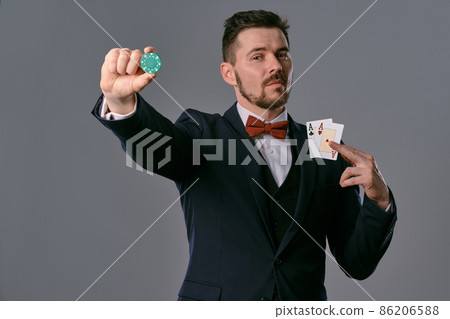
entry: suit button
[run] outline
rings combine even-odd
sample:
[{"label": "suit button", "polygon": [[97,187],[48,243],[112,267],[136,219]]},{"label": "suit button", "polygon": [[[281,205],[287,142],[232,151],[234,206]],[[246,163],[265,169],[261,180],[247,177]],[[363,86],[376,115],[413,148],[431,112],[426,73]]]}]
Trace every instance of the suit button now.
[{"label": "suit button", "polygon": [[276,227],[280,224],[279,223],[276,219],[273,224],[274,227]]},{"label": "suit button", "polygon": [[283,261],[279,258],[276,258],[275,261],[276,264],[280,265],[282,262]]}]

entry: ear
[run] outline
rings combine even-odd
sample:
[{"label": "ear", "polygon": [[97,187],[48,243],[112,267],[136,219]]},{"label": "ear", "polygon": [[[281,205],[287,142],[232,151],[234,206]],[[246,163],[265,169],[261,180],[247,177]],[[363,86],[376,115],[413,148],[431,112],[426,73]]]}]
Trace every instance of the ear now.
[{"label": "ear", "polygon": [[221,73],[223,78],[225,82],[232,86],[236,86],[237,84],[235,77],[235,72],[234,74],[233,66],[228,62],[222,62],[220,66]]}]

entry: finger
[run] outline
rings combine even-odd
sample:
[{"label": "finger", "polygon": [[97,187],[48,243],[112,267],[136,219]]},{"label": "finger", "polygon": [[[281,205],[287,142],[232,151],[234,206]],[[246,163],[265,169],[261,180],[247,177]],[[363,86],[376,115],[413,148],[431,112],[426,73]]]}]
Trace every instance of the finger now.
[{"label": "finger", "polygon": [[124,75],[126,74],[126,68],[128,64],[130,58],[131,52],[128,48],[126,48],[121,50],[117,61],[117,73]]},{"label": "finger", "polygon": [[108,76],[106,75],[110,72],[109,68],[109,65],[108,56],[105,56],[105,60],[101,68],[101,74],[102,78],[106,76]]},{"label": "finger", "polygon": [[355,164],[353,162],[342,154],[340,154],[343,159],[347,162],[351,164]]},{"label": "finger", "polygon": [[363,183],[363,178],[360,176],[355,176],[357,177],[352,177],[343,181],[344,182],[340,182],[341,187],[346,187],[358,185],[362,185]]},{"label": "finger", "polygon": [[366,153],[362,151],[349,146],[347,146],[343,144],[338,144],[333,141],[331,141],[330,140],[329,145],[331,148],[336,147],[333,149],[336,149],[340,147],[346,148],[350,150],[361,157],[365,157],[365,158],[370,160],[374,160],[374,158],[372,154]]},{"label": "finger", "polygon": [[[346,161],[352,164],[355,164],[355,162],[353,161],[351,156],[347,156],[348,154],[348,152],[344,152],[343,150],[346,146],[342,144],[335,143],[334,141],[329,141],[328,144],[331,148],[337,151],[338,151],[345,161]],[[352,155],[351,153],[350,155]]]},{"label": "finger", "polygon": [[154,47],[150,46],[148,46],[144,48],[144,53],[154,52],[157,53],[157,52]]},{"label": "finger", "polygon": [[342,187],[342,183],[347,180],[354,177],[363,175],[366,171],[365,169],[357,167],[347,167],[342,174],[339,182],[341,185]]},{"label": "finger", "polygon": [[373,161],[374,163],[375,159],[374,156],[372,154],[366,153],[362,151],[359,151],[361,154],[363,156],[370,161]]},{"label": "finger", "polygon": [[140,50],[134,50],[131,55],[129,62],[126,68],[126,73],[129,74],[135,74],[138,69],[140,65],[139,62],[142,56],[142,54]]},{"label": "finger", "polygon": [[110,72],[116,74],[117,74],[117,61],[120,54],[120,50],[116,48],[117,49],[112,49],[107,55],[105,58],[108,62],[108,67]]},{"label": "finger", "polygon": [[152,74],[144,73],[135,79],[133,83],[133,89],[136,93],[139,92],[153,80],[156,76],[156,74]]},{"label": "finger", "polygon": [[359,152],[359,151],[352,147],[345,145],[336,143],[333,141],[331,141],[328,143],[331,148],[339,152],[344,159],[348,162],[352,164],[356,164],[361,163],[363,157]]}]

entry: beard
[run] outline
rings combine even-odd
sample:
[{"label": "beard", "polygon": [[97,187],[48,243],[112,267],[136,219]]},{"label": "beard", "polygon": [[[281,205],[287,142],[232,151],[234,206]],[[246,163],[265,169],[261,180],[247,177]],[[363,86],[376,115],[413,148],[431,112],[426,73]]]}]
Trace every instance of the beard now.
[{"label": "beard", "polygon": [[272,81],[275,80],[281,79],[285,88],[287,81],[281,72],[273,75],[268,79],[263,82],[263,87],[261,95],[257,96],[251,93],[247,92],[242,83],[241,79],[236,71],[235,72],[237,85],[242,96],[246,99],[251,103],[261,108],[266,109],[270,109],[274,110],[279,108],[285,105],[289,98],[290,93],[290,89],[283,90],[283,87],[276,88],[275,91],[279,92],[281,95],[277,97],[272,98],[267,96],[265,89],[266,85]]}]

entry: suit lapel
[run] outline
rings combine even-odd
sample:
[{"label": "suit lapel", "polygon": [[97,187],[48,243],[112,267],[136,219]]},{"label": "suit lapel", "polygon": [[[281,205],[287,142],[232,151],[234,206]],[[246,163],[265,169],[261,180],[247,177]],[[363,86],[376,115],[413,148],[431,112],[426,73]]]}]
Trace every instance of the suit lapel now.
[{"label": "suit lapel", "polygon": [[[237,147],[236,161],[236,165],[240,165],[248,155],[251,159],[250,163],[244,168],[247,175],[247,179],[254,199],[258,208],[258,211],[264,225],[267,234],[270,240],[274,253],[276,250],[276,246],[271,234],[268,223],[269,217],[269,211],[267,205],[264,204],[267,203],[267,196],[262,189],[255,182],[262,186],[261,187],[265,187],[263,176],[262,167],[258,164],[249,151],[239,139],[236,143]],[[227,123],[237,134],[240,139],[246,139],[250,141],[254,147],[254,141],[247,133],[237,110],[236,103],[225,112],[223,116]]]},{"label": "suit lapel", "polygon": [[[304,159],[303,163],[301,158],[297,161],[303,165],[295,165],[292,169],[299,169],[301,174],[299,193],[297,199],[296,208],[294,212],[288,212],[295,220],[296,222],[292,221],[281,242],[277,252],[277,256],[283,251],[298,231],[303,231],[300,226],[307,212],[309,204],[315,185],[317,164],[315,160],[310,161],[309,157]],[[292,120],[291,115],[288,115],[289,123],[289,129],[291,133],[291,138],[297,141],[296,149],[298,157],[297,158],[301,156],[301,150],[305,142],[307,142],[306,137],[306,129]]]}]

